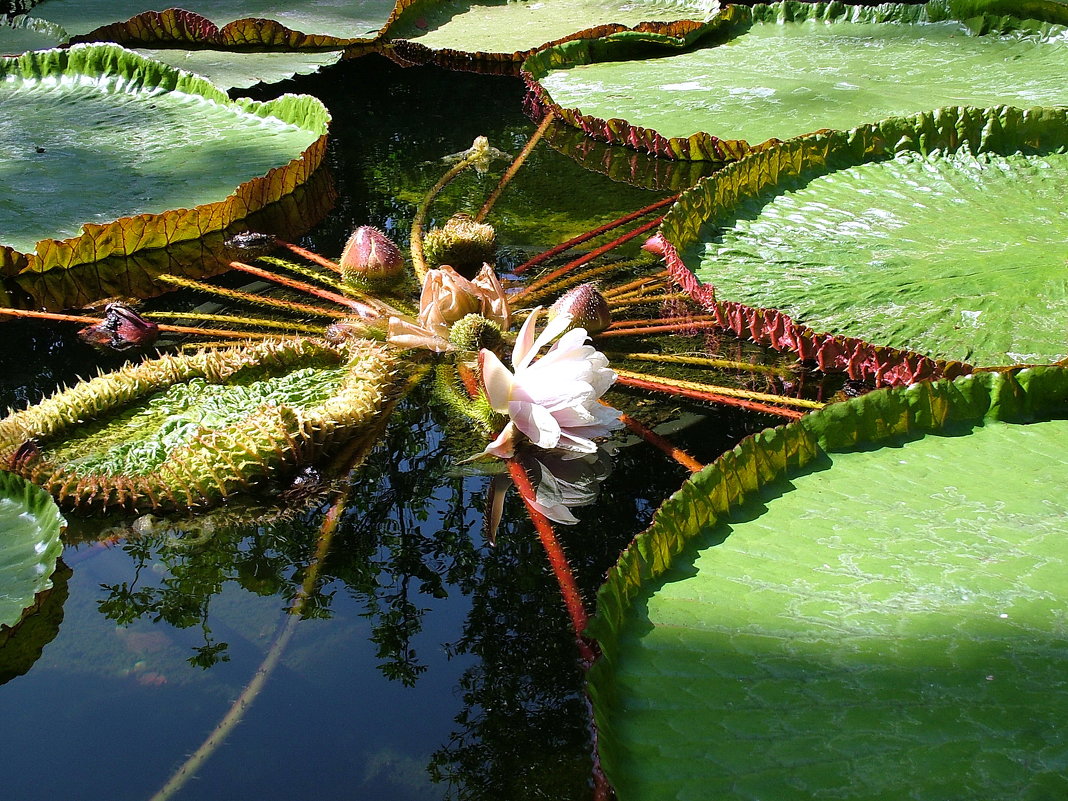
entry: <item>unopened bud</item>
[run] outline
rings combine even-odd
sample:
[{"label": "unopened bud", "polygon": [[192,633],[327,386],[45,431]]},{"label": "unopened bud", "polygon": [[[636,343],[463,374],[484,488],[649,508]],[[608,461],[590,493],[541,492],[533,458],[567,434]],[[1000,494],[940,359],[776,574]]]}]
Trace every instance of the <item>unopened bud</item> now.
[{"label": "unopened bud", "polygon": [[468,278],[473,278],[487,262],[491,264],[495,261],[496,246],[495,231],[492,226],[478,222],[468,214],[457,213],[448,220],[442,228],[435,228],[428,232],[424,240],[424,255],[429,267],[436,268],[446,264],[451,266],[460,274]]},{"label": "unopened bud", "polygon": [[495,351],[502,341],[502,335],[500,327],[494,322],[478,314],[468,314],[452,325],[449,334],[449,343],[458,350],[464,352],[477,352],[484,348]]},{"label": "unopened bud", "polygon": [[110,303],[105,308],[105,317],[101,322],[79,330],[79,337],[84,341],[97,347],[106,347],[121,351],[137,347],[146,347],[152,345],[158,337],[159,329],[156,323],[142,317],[127,305],[120,303]]},{"label": "unopened bud", "polygon": [[583,328],[591,335],[599,333],[607,328],[611,322],[611,314],[606,300],[592,283],[584,283],[568,291],[554,302],[548,313],[549,321],[561,314],[568,314],[572,319],[571,328]]},{"label": "unopened bud", "polygon": [[347,283],[380,282],[394,279],[402,273],[404,266],[403,257],[399,248],[387,235],[373,226],[361,226],[354,231],[344,249],[339,263],[343,279]]}]

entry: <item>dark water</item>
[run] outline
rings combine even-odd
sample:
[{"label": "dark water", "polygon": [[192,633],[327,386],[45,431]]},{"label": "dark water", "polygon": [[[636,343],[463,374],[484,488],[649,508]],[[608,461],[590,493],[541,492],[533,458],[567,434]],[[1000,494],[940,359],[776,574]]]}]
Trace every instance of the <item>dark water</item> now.
[{"label": "dark water", "polygon": [[[398,410],[384,439],[359,474],[311,596],[273,674],[243,716],[175,799],[474,799],[587,799],[591,773],[589,726],[573,637],[542,548],[513,494],[495,548],[484,542],[482,522],[486,477],[462,475],[450,450],[449,423],[419,390]],[[53,623],[19,633],[19,657],[10,641],[0,654],[0,743],[6,770],[0,796],[4,801],[149,799],[222,719],[273,648],[315,551],[326,505],[312,501],[283,508],[262,499],[191,520],[72,518],[64,560],[73,574],[54,596]],[[335,116],[329,162],[339,201],[301,244],[335,255],[355,225],[375,223],[403,240],[419,197],[443,171],[442,156],[464,150],[481,133],[506,152],[517,152],[535,127],[523,114],[519,80],[398,67],[373,56],[271,90],[315,93]],[[541,145],[494,212],[505,265],[667,194],[619,183]],[[622,448],[596,505],[578,510],[581,524],[559,530],[588,603],[621,548],[649,522],[653,509],[685,479],[685,472],[642,443]],[[121,364],[121,357],[97,355],[65,330],[21,323],[4,325],[0,359],[0,406],[23,406],[76,377]],[[680,442],[706,461],[770,420],[760,416],[677,406],[649,408],[658,418],[693,417]],[[477,209],[497,177],[472,175],[457,183],[440,203],[445,210]],[[152,301],[157,309],[185,302],[173,297]]]}]

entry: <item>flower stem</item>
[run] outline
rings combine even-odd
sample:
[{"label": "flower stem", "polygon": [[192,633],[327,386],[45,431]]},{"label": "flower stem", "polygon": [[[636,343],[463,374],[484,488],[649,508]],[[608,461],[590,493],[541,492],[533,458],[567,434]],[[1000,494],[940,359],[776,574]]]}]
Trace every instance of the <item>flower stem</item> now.
[{"label": "flower stem", "polygon": [[320,327],[316,327],[293,322],[266,319],[214,314],[190,312],[150,312],[143,315],[151,320],[170,319],[200,320],[223,323],[278,329],[288,333],[299,333],[315,335],[322,335],[324,330]]},{"label": "flower stem", "polygon": [[532,504],[536,494],[526,471],[518,461],[511,458],[508,462],[509,473],[524,503],[545,550],[557,581],[574,630],[580,655],[586,667],[596,658],[593,648],[583,635],[588,622],[588,616],[582,602],[578,587],[565,554],[556,537],[551,522]]},{"label": "flower stem", "polygon": [[482,223],[505,188],[523,165],[526,159],[543,136],[549,126],[555,118],[554,114],[550,112],[545,117],[528,141],[521,152],[519,153],[505,172],[475,217],[476,222]]},{"label": "flower stem", "polygon": [[650,376],[640,373],[623,370],[616,370],[618,376],[641,379],[651,379],[668,386],[702,392],[706,392],[758,401],[775,403],[813,410],[823,409],[827,405],[817,401],[805,399],[720,386],[710,385],[694,382],[657,376]]},{"label": "flower stem", "polygon": [[365,318],[376,318],[381,316],[381,311],[369,305],[330,291],[256,267],[237,261],[233,261],[229,264],[234,269],[300,292],[328,301],[333,302],[348,308]]},{"label": "flower stem", "polygon": [[340,266],[336,263],[311,251],[279,239],[275,239],[277,244],[298,256],[328,269],[336,273],[341,274]]},{"label": "flower stem", "polygon": [[695,473],[704,469],[705,465],[693,458],[690,454],[674,445],[664,438],[637,420],[624,413],[620,413],[620,420],[634,433],[642,439],[660,450],[691,472]]},{"label": "flower stem", "polygon": [[617,370],[616,386],[624,386],[661,393],[673,396],[684,397],[713,404],[736,406],[741,408],[780,416],[792,419],[800,419],[805,413],[795,409],[781,408],[734,395],[726,395],[721,393],[678,386],[673,382],[667,382],[661,379],[654,380],[649,377],[636,377],[636,374],[627,375]]},{"label": "flower stem", "polygon": [[617,336],[638,336],[655,333],[672,332],[685,332],[691,330],[722,327],[713,320],[692,320],[663,325],[641,326],[625,328],[612,328],[597,334],[597,338]]},{"label": "flower stem", "polygon": [[664,217],[660,216],[632,230],[612,241],[564,265],[537,279],[516,295],[518,299],[548,284],[572,270],[589,262],[611,251],[634,238],[658,225]]},{"label": "flower stem", "polygon": [[[186,334],[192,334],[239,339],[265,339],[274,337],[278,335],[253,332],[245,332],[163,324],[158,324],[158,329],[163,332]],[[101,318],[96,317],[0,308],[0,315],[4,315],[24,318],[43,319],[64,322],[73,322],[91,325],[101,323]]]},{"label": "flower stem", "polygon": [[631,294],[653,288],[659,288],[667,285],[670,273],[664,270],[649,276],[644,276],[622,285],[606,289],[602,294],[610,303],[626,295]]},{"label": "flower stem", "polygon": [[289,311],[305,313],[319,317],[343,318],[350,316],[347,312],[337,309],[308,305],[286,300],[282,300],[224,288],[205,283],[168,274],[158,276],[158,280],[180,287],[199,290],[212,295],[265,307],[285,309]]},{"label": "flower stem", "polygon": [[789,376],[793,374],[789,368],[745,362],[675,354],[609,352],[605,351],[605,355],[612,360],[630,360],[654,362],[664,364],[675,364],[718,369],[735,370],[782,376]]},{"label": "flower stem", "polygon": [[554,247],[518,266],[513,272],[519,274],[557,255],[598,236],[608,231],[632,221],[674,202],[680,196],[676,194],[584,233]]}]

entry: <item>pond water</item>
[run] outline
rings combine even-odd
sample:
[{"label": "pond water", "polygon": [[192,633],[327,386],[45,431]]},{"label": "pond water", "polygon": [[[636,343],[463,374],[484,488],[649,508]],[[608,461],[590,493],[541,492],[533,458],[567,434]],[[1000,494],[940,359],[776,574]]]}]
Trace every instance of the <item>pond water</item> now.
[{"label": "pond water", "polygon": [[[0,748],[5,757],[4,801],[40,799],[286,799],[305,796],[378,800],[588,798],[591,779],[589,723],[573,636],[543,551],[515,495],[510,495],[495,547],[482,536],[486,478],[457,469],[445,419],[418,390],[396,412],[387,433],[354,480],[348,503],[323,559],[314,560],[326,506],[316,502],[284,508],[264,497],[191,519],[136,518],[89,519],[71,514],[64,561],[72,573],[56,590],[40,623],[0,649]],[[522,84],[516,79],[399,68],[370,56],[273,89],[257,100],[285,91],[310,92],[325,100],[334,117],[329,165],[339,198],[329,215],[300,242],[323,254],[337,254],[354,226],[372,222],[403,241],[416,202],[443,171],[442,156],[465,150],[480,133],[509,154],[517,151],[535,127],[522,113]],[[538,148],[494,213],[505,264],[665,196],[668,192],[626,187],[545,146]],[[618,553],[687,474],[643,443],[621,448],[596,505],[577,510],[580,524],[559,531],[588,603]],[[0,406],[21,406],[122,357],[95,353],[68,330],[19,323],[4,325],[5,346],[0,356]],[[647,409],[658,418],[684,417],[693,423],[676,440],[706,462],[747,434],[776,421],[760,415],[674,406]],[[277,666],[188,784],[155,795],[220,722],[258,671],[277,657]],[[456,183],[439,205],[445,209],[478,207],[497,177],[474,175]],[[309,571],[318,579],[300,618],[286,614]],[[148,308],[169,308],[194,301],[173,296],[151,301]]]}]

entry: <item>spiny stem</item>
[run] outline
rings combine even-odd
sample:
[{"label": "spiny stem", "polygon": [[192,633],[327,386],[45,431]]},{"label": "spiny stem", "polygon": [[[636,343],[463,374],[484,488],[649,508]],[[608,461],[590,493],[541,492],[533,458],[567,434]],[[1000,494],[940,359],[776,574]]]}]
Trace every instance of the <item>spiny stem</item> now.
[{"label": "spiny stem", "polygon": [[262,256],[258,260],[289,271],[318,282],[325,284],[329,287],[340,292],[343,286],[342,282],[336,278],[322,273],[303,265],[281,258],[270,256]]},{"label": "spiny stem", "polygon": [[555,117],[553,113],[549,112],[523,148],[503,175],[475,217],[476,222],[482,223],[505,188],[522,166],[529,155],[540,140]]},{"label": "spiny stem", "polygon": [[[240,339],[263,339],[272,338],[278,335],[253,332],[241,332],[226,330],[164,324],[158,324],[158,329],[162,332],[211,336]],[[0,314],[10,316],[26,318],[43,319],[64,322],[73,322],[91,325],[101,323],[101,318],[85,316],[0,308]]]},{"label": "spiny stem", "polygon": [[362,317],[373,319],[381,316],[381,311],[369,305],[330,291],[319,288],[305,282],[291,279],[273,272],[237,261],[231,261],[230,266],[235,269],[293,290],[305,293],[321,299],[347,307]]},{"label": "spiny stem", "polygon": [[649,361],[664,364],[675,364],[718,369],[736,370],[782,376],[794,375],[789,368],[720,359],[673,354],[610,352],[605,351],[605,355],[610,359],[615,361],[624,360]]},{"label": "spiny stem", "polygon": [[199,290],[210,294],[259,306],[284,309],[290,311],[299,312],[320,317],[344,318],[350,315],[346,312],[336,309],[308,305],[286,300],[281,300],[219,287],[206,283],[167,274],[158,276],[158,280],[180,287]]},{"label": "spiny stem", "polygon": [[660,216],[638,227],[602,246],[552,271],[533,282],[519,294],[523,295],[536,290],[571,271],[575,268],[583,265],[611,251],[634,238],[658,225],[664,217]]},{"label": "spiny stem", "polygon": [[473,145],[466,155],[443,175],[434,186],[430,189],[417,208],[411,227],[410,236],[410,246],[414,271],[420,283],[424,281],[429,268],[426,262],[423,247],[423,230],[430,206],[439,193],[454,179],[478,160],[478,156]]},{"label": "spiny stem", "polygon": [[276,243],[280,246],[288,250],[298,256],[340,274],[340,267],[337,263],[325,258],[318,254],[296,245],[276,238]]},{"label": "spiny stem", "polygon": [[675,315],[670,317],[656,318],[642,318],[636,319],[615,321],[609,326],[608,330],[612,330],[620,328],[631,328],[651,326],[667,324],[683,324],[687,322],[706,322],[715,320],[715,315],[691,315],[683,316]]},{"label": "spiny stem", "polygon": [[703,469],[705,465],[695,459],[684,450],[679,448],[637,420],[624,413],[620,413],[619,419],[634,433],[645,441],[662,451],[685,468],[695,473]]},{"label": "spiny stem", "polygon": [[[695,393],[720,398],[734,398],[763,403],[775,403],[812,410],[823,408],[826,404],[810,400],[693,382],[616,369],[617,382],[635,387],[638,381],[647,384],[655,384],[658,391],[678,391],[683,393]],[[786,410],[775,409],[775,413],[798,417],[803,414]],[[686,397],[696,397],[696,394],[690,394]],[[718,399],[712,402],[723,402]]]},{"label": "spiny stem", "polygon": [[584,233],[556,246],[518,266],[513,272],[519,274],[557,255],[598,236],[603,233],[625,224],[672,203],[680,196],[676,194]]},{"label": "spiny stem", "polygon": [[632,266],[633,261],[626,261],[622,262],[616,262],[584,270],[579,273],[560,279],[533,291],[522,291],[512,296],[510,301],[513,305],[518,301],[530,304],[546,296],[554,294],[578,284],[586,282],[593,278],[620,270]]},{"label": "spiny stem", "polygon": [[688,321],[688,322],[660,325],[607,330],[597,334],[597,338],[617,336],[639,336],[653,333],[672,332],[686,332],[692,329],[719,328],[718,324],[714,321]]},{"label": "spiny stem", "polygon": [[690,296],[685,293],[662,293],[660,294],[649,295],[634,297],[628,297],[621,299],[614,299],[607,302],[610,309],[615,309],[627,306],[666,302],[674,300],[687,300]]},{"label": "spiny stem", "polygon": [[595,655],[591,645],[583,638],[583,633],[588,623],[588,616],[582,602],[578,587],[565,554],[556,537],[551,523],[533,504],[536,494],[526,471],[518,461],[511,458],[508,462],[509,473],[524,503],[545,550],[561,591],[576,636],[578,648],[583,661],[587,666],[593,662]]},{"label": "spiny stem", "polygon": [[214,314],[190,312],[150,312],[143,315],[151,320],[168,319],[178,319],[201,320],[276,329],[288,332],[322,335],[324,329],[298,323],[266,319]]},{"label": "spiny stem", "polygon": [[669,273],[665,270],[652,275],[644,276],[619,286],[606,289],[602,294],[607,300],[614,299],[618,299],[634,290],[641,290],[645,288],[657,288],[668,283]]}]

